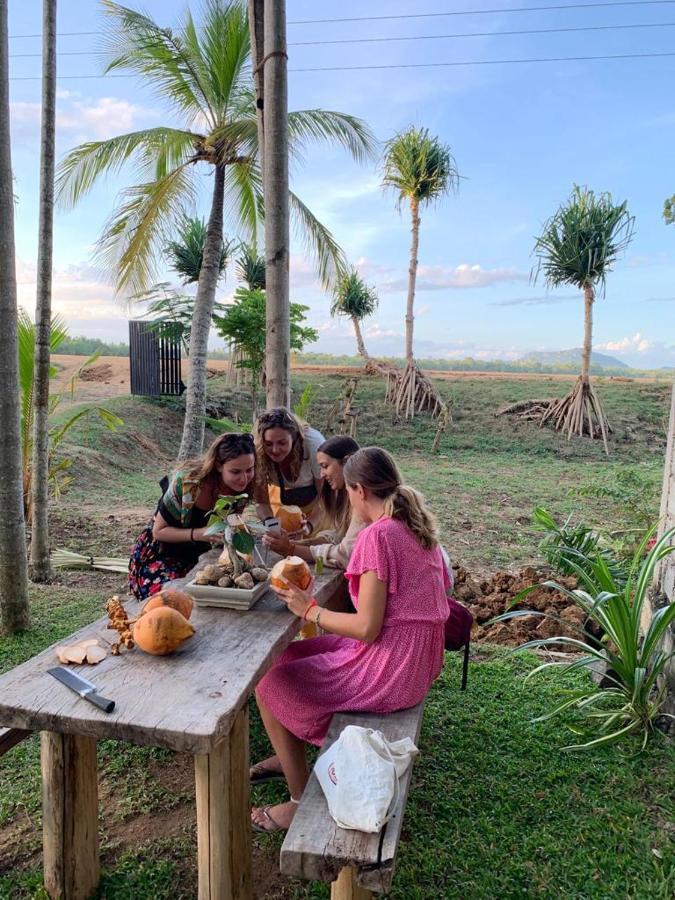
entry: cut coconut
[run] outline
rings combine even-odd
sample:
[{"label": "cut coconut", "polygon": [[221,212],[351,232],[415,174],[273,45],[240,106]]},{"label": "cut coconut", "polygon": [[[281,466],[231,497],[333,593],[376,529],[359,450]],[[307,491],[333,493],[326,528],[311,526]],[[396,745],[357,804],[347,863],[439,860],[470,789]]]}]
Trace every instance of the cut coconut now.
[{"label": "cut coconut", "polygon": [[87,652],[87,648],[83,647],[80,645],[75,645],[73,646],[65,647],[63,654],[67,662],[79,664],[83,663],[86,657]]},{"label": "cut coconut", "polygon": [[91,664],[96,664],[102,661],[107,655],[106,650],[101,647],[95,645],[91,645],[86,648],[86,661]]}]

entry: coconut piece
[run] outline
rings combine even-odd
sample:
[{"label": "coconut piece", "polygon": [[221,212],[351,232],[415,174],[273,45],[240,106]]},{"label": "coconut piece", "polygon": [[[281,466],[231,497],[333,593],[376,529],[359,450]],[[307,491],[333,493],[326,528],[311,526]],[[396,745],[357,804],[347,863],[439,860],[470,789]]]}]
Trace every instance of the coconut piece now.
[{"label": "coconut piece", "polygon": [[75,645],[71,646],[63,647],[63,655],[67,662],[72,662],[78,664],[82,664],[86,657],[87,649],[79,645]]},{"label": "coconut piece", "polygon": [[233,580],[235,584],[240,589],[248,590],[252,590],[255,584],[252,576],[249,572],[245,572]]},{"label": "coconut piece", "polygon": [[217,583],[219,587],[227,588],[232,586],[233,580],[230,575],[224,575],[219,579]]},{"label": "coconut piece", "polygon": [[96,645],[91,645],[86,648],[86,661],[91,664],[96,664],[102,661],[107,655],[106,649]]},{"label": "coconut piece", "polygon": [[66,646],[59,646],[55,648],[56,654],[60,663],[63,664],[68,664],[69,660],[65,655],[67,648]]},{"label": "coconut piece", "polygon": [[261,567],[255,567],[251,569],[251,574],[254,581],[258,583],[263,582],[267,580],[268,572],[265,568]]},{"label": "coconut piece", "polygon": [[90,646],[94,646],[99,644],[98,639],[87,639],[80,641],[71,646],[80,646],[86,649]]}]

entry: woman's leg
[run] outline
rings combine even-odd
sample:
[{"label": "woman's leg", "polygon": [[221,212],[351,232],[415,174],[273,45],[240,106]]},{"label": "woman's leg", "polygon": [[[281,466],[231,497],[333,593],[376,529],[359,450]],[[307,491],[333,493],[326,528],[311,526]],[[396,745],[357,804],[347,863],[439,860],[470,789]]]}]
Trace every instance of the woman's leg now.
[{"label": "woman's leg", "polygon": [[[278,721],[256,692],[256,698],[263,722],[286,779],[292,799],[299,800],[307,783],[309,776],[304,742],[289,731]],[[298,804],[288,802],[271,807],[269,811],[271,818],[283,828],[289,827]],[[268,821],[260,811],[254,808],[252,814],[253,821],[264,827]]]}]

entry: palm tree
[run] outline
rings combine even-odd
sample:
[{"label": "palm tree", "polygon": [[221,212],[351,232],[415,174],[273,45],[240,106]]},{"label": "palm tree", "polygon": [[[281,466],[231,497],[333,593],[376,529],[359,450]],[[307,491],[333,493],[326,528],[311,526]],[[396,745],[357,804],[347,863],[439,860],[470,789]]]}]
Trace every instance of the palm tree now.
[{"label": "palm tree", "polygon": [[[179,219],[196,203],[195,177],[204,166],[213,172],[212,197],[191,333],[190,352],[191,363],[184,430],[179,456],[183,458],[202,451],[206,390],[206,350],[217,281],[225,212],[238,233],[255,238],[263,212],[255,100],[251,84],[250,37],[244,0],[205,0],[199,28],[188,10],[178,30],[161,27],[146,15],[108,0],[102,0],[109,24],[103,41],[108,60],[105,72],[125,70],[142,76],[183,120],[183,128],[161,126],[84,144],[69,152],[61,164],[56,184],[61,204],[74,206],[102,175],[116,171],[134,158],[141,181],[124,191],[98,242],[98,261],[115,274],[117,290],[139,293],[152,283],[156,259]],[[316,139],[343,146],[355,159],[363,161],[374,154],[375,141],[366,123],[346,114],[318,109],[288,113],[289,151],[297,157],[302,145]],[[314,252],[321,278],[326,282],[344,266],[343,255],[334,238],[294,193],[289,192],[289,200],[298,224]]]},{"label": "palm tree", "polygon": [[249,245],[246,245],[241,248],[240,255],[236,261],[236,272],[237,278],[245,283],[249,290],[266,289],[266,276],[265,261],[264,257],[258,254],[256,248]]},{"label": "palm tree", "polygon": [[[178,224],[177,239],[170,241],[165,248],[165,253],[171,267],[180,277],[184,285],[198,283],[203,261],[203,257],[207,234],[206,222],[201,218],[185,216],[182,221]],[[219,278],[224,275],[233,243],[224,239],[218,264]]]},{"label": "palm tree", "polygon": [[17,301],[15,263],[13,179],[11,163],[8,58],[7,3],[0,3],[0,336],[0,385],[0,524],[0,613],[3,630],[10,633],[27,628],[30,620],[27,575],[27,565],[22,490],[19,388],[18,377]]},{"label": "palm tree", "polygon": [[31,576],[34,581],[49,581],[52,575],[50,559],[48,506],[49,498],[49,425],[50,402],[49,391],[50,369],[51,291],[52,267],[55,151],[56,61],[56,0],[43,0],[43,57],[39,226],[35,328],[35,375],[33,400],[34,422],[32,474]]},{"label": "palm tree", "polygon": [[365,318],[374,314],[378,304],[378,299],[375,289],[365,283],[356,269],[352,269],[349,273],[339,278],[333,293],[333,298],[330,309],[331,316],[339,315],[346,316],[351,319],[354,328],[359,354],[367,361],[371,359],[366,349],[360,327],[360,322]]},{"label": "palm tree", "polygon": [[411,244],[406,315],[406,333],[405,340],[406,370],[399,382],[397,391],[393,395],[398,409],[404,403],[407,417],[412,417],[416,409],[429,407],[427,400],[428,385],[423,385],[414,361],[413,346],[414,305],[419,243],[420,208],[438,200],[451,190],[457,189],[460,175],[450,149],[429,133],[428,129],[412,127],[392,137],[385,146],[383,184],[398,194],[398,203],[399,210],[405,200],[409,202],[411,214]]},{"label": "palm tree", "polygon": [[627,247],[633,237],[634,217],[629,214],[626,202],[615,204],[609,192],[597,195],[593,191],[575,185],[569,198],[545,224],[541,234],[536,240],[534,251],[539,259],[535,280],[541,272],[548,287],[572,285],[583,291],[585,315],[581,373],[572,391],[560,400],[551,404],[542,416],[542,424],[551,418],[557,430],[567,430],[568,438],[574,433],[581,435],[587,433],[593,438],[601,436],[607,453],[607,435],[611,428],[590,380],[590,366],[592,343],[592,312],[598,286],[605,292],[606,277],[619,256]]}]

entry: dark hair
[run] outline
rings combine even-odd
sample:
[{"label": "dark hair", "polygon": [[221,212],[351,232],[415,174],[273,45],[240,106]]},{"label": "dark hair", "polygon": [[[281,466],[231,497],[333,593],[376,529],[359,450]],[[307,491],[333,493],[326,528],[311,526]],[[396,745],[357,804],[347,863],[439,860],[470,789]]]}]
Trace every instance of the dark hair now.
[{"label": "dark hair", "polygon": [[[348,529],[351,516],[351,509],[346,489],[333,490],[328,483],[324,480],[321,491],[321,503],[335,530],[342,538]],[[344,435],[335,435],[323,442],[317,449],[317,453],[321,452],[344,465],[347,460],[360,449],[358,443],[351,437]]]},{"label": "dark hair", "polygon": [[256,454],[253,436],[249,433],[227,433],[219,436],[211,443],[203,455],[196,459],[187,461],[181,466],[187,479],[201,482],[217,473],[217,466],[243,455]]},{"label": "dark hair", "polygon": [[277,407],[266,411],[258,417],[255,427],[255,443],[258,454],[257,480],[260,489],[266,488],[270,483],[275,483],[271,463],[264,450],[264,435],[267,430],[273,428],[281,428],[290,434],[293,442],[289,456],[289,470],[290,480],[294,481],[298,478],[306,450],[305,446],[304,435],[308,426],[285,407]]},{"label": "dark hair", "polygon": [[360,485],[379,498],[384,500],[385,514],[404,523],[412,532],[423,548],[432,549],[438,545],[437,527],[435,518],[425,505],[423,496],[412,488],[402,483],[400,473],[392,456],[384,449],[377,447],[367,447],[360,450],[350,457],[344,467],[345,482],[351,487]]}]

